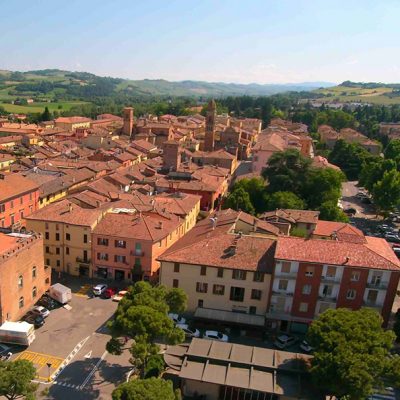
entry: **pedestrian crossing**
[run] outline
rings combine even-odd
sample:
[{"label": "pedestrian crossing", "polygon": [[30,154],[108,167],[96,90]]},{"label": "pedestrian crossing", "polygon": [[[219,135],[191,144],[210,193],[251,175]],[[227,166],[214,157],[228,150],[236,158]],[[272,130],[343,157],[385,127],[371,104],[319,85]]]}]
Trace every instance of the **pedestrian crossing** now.
[{"label": "pedestrian crossing", "polygon": [[82,390],[81,386],[66,382],[67,381],[57,381],[57,380],[52,383],[55,385],[56,385],[67,388],[73,389],[78,391]]},{"label": "pedestrian crossing", "polygon": [[75,294],[76,296],[81,297],[87,297],[89,292],[91,288],[91,285],[89,284],[84,284]]}]

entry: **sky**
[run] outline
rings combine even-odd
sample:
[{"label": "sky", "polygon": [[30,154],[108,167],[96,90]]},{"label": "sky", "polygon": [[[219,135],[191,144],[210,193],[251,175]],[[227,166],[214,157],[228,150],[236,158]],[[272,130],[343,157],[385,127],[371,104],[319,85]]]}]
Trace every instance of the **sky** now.
[{"label": "sky", "polygon": [[91,72],[99,75],[135,79],[199,80],[215,82],[258,83],[288,83],[318,81],[333,82],[351,81],[400,82],[400,0],[202,0],[70,0],[57,2],[44,0],[0,0],[0,69],[17,70],[21,71],[51,68]]}]

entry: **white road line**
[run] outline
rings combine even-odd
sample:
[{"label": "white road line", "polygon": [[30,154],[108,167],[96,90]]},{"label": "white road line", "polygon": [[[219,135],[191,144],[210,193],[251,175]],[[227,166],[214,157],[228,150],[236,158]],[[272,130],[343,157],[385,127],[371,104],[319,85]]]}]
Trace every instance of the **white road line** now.
[{"label": "white road line", "polygon": [[105,351],[99,360],[93,368],[82,384],[81,384],[79,388],[82,389],[80,390],[84,389],[87,384],[92,377],[103,360],[104,360],[108,353],[109,352]]}]

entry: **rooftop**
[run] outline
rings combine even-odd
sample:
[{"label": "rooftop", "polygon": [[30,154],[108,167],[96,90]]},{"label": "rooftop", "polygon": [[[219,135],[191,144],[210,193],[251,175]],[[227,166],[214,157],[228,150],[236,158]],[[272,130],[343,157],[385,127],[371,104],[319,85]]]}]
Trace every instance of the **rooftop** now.
[{"label": "rooftop", "polygon": [[39,185],[17,173],[0,173],[0,202],[19,196],[23,194],[38,190]]}]

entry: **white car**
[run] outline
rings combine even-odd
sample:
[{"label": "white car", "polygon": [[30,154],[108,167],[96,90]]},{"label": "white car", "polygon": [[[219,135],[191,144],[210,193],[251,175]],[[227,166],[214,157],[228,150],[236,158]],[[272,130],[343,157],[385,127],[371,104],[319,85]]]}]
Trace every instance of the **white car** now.
[{"label": "white car", "polygon": [[120,291],[115,295],[114,296],[112,300],[112,301],[116,301],[117,302],[121,301],[124,296],[129,292],[124,290],[122,291]]},{"label": "white car", "polygon": [[297,338],[287,335],[282,335],[277,337],[274,343],[274,346],[282,350],[292,345],[297,342]]},{"label": "white car", "polygon": [[305,352],[308,353],[312,352],[313,348],[310,346],[306,340],[303,340],[300,345],[299,347]]},{"label": "white car", "polygon": [[99,284],[95,286],[94,286],[92,290],[94,295],[96,296],[100,296],[107,288],[107,285],[105,284]]},{"label": "white car", "polygon": [[42,306],[35,306],[32,310],[32,312],[38,315],[39,315],[44,318],[48,317],[50,313],[50,311],[46,308]]},{"label": "white car", "polygon": [[198,338],[200,337],[200,333],[198,329],[190,329],[188,325],[186,324],[177,324],[176,326],[183,330],[185,332],[185,336],[188,337],[193,337]]},{"label": "white car", "polygon": [[213,331],[209,330],[204,333],[203,336],[204,339],[215,340],[224,342],[228,342],[229,340],[228,336],[222,333],[217,331]]},{"label": "white car", "polygon": [[186,323],[186,319],[183,317],[175,313],[170,313],[169,312],[168,317],[173,320],[175,324],[184,324]]}]

